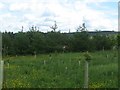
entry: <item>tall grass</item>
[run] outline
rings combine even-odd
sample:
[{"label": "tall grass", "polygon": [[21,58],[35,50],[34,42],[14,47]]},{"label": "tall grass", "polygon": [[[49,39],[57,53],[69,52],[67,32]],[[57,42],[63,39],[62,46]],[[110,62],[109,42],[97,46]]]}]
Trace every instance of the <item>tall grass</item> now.
[{"label": "tall grass", "polygon": [[[83,87],[84,81],[84,57],[84,53],[78,53],[80,52],[76,53],[52,53],[51,56],[51,58],[49,54],[41,54],[34,58],[34,56],[21,56],[15,57],[9,58],[11,57],[4,58],[5,64],[5,80],[4,87],[11,88],[22,88],[20,87],[29,88],[74,88]],[[106,87],[113,88],[117,87],[117,75],[118,71],[117,58],[118,57],[116,51],[103,51],[105,52],[100,51],[98,52],[90,53],[92,57],[92,60],[90,61],[89,70],[89,87],[92,88],[104,88]],[[9,68],[7,64],[9,60]],[[108,57],[105,56],[108,55]],[[79,63],[80,61],[80,65]]]}]

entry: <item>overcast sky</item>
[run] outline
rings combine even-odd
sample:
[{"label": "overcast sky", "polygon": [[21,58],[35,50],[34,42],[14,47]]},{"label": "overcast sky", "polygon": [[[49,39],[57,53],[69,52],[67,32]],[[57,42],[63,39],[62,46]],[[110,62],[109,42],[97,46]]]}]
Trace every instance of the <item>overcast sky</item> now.
[{"label": "overcast sky", "polygon": [[0,0],[0,31],[9,31],[16,32],[21,31],[22,26],[24,26],[24,31],[28,31],[29,29],[29,27],[34,26],[32,25],[39,27],[39,30],[43,32],[51,31],[52,30],[48,27],[54,25],[54,21],[56,21],[58,26],[58,29],[56,30],[60,30],[63,32],[68,32],[70,28],[71,32],[77,31],[76,30],[76,28],[83,23],[86,23],[86,26],[88,30],[97,30],[95,29],[102,30],[113,30],[117,31],[118,29],[118,0]]}]

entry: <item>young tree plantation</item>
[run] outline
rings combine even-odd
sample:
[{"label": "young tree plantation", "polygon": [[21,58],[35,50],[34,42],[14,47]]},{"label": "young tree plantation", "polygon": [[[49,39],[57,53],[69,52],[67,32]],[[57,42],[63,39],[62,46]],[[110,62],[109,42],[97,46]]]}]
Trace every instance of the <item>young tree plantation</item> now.
[{"label": "young tree plantation", "polygon": [[[98,31],[95,35],[91,35],[88,31],[82,30],[81,32],[67,33],[62,33],[58,31],[53,31],[45,33],[31,29],[33,30],[31,30],[27,32],[21,32],[23,31],[16,33],[10,32],[6,32],[2,33],[2,37],[3,39],[2,44],[3,42],[3,47],[2,52],[3,50],[3,55],[30,55],[35,53],[36,51],[36,54],[45,53],[55,52],[55,51],[59,52],[63,52],[63,46],[67,45],[66,46],[68,47],[66,51],[67,52],[75,52],[90,51],[105,50],[109,50],[113,48],[115,46],[117,49],[119,44],[120,43],[116,43],[119,41],[119,35],[115,34],[111,34],[105,35],[107,34],[102,34],[99,32]],[[34,28],[33,26],[32,28]]]},{"label": "young tree plantation", "polygon": [[31,27],[29,31],[25,32],[23,32],[23,28],[22,26],[22,31],[16,33],[10,32],[2,32],[2,52],[4,63],[4,76],[3,87],[6,88],[103,88],[107,87],[116,88],[118,83],[117,70],[118,67],[117,62],[118,57],[117,50],[118,49],[120,45],[119,40],[120,42],[120,37],[119,33],[111,31],[99,31],[91,32],[87,30],[84,22],[83,27],[79,26],[76,32],[68,33],[61,33],[60,31],[56,31],[57,27],[56,23],[55,21],[55,25],[51,27],[49,27],[53,30],[50,32],[45,33],[43,32],[37,31],[36,27]]}]

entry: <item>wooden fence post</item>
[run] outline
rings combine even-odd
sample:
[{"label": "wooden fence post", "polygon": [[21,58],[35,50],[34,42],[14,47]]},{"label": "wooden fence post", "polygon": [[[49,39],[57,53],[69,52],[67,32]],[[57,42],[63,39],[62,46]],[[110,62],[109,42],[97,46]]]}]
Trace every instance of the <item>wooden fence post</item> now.
[{"label": "wooden fence post", "polygon": [[88,68],[89,64],[88,61],[85,60],[85,66],[84,79],[84,88],[88,88],[88,78],[89,80],[88,75],[89,77],[88,72]]},{"label": "wooden fence post", "polygon": [[84,54],[85,60],[85,67],[84,71],[85,69],[84,74],[84,88],[88,88],[89,84],[89,74],[88,76],[89,72],[88,69],[89,71],[89,63],[91,60],[92,59],[90,53],[89,55],[88,51]]},{"label": "wooden fence post", "polygon": [[0,65],[0,90],[2,89],[3,83],[3,71],[4,61],[1,60]]}]

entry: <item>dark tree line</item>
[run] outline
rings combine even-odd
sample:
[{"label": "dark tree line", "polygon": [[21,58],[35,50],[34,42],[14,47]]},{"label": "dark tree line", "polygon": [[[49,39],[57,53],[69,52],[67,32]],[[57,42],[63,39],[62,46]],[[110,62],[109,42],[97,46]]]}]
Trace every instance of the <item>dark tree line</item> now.
[{"label": "dark tree line", "polygon": [[2,49],[3,55],[20,55],[37,54],[44,53],[59,52],[64,52],[62,51],[69,52],[74,52],[91,51],[105,50],[109,50],[113,48],[113,46],[117,46],[120,45],[117,41],[120,41],[119,34],[117,38],[116,38],[113,36],[109,36],[97,34],[92,36],[93,35],[90,35],[88,31],[85,30],[85,27],[79,27],[75,33],[61,33],[59,30],[58,32],[54,30],[50,32],[45,33],[38,31],[37,31],[33,29],[27,32],[23,32],[23,31],[16,33],[10,32],[6,32],[2,33]]}]

